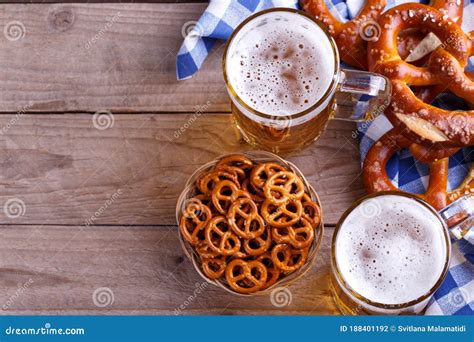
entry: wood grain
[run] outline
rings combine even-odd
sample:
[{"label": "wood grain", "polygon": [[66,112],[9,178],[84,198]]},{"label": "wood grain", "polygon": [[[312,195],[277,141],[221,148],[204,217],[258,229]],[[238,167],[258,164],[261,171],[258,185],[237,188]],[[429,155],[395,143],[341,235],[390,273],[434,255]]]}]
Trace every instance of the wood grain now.
[{"label": "wood grain", "polygon": [[[202,114],[186,114],[113,115],[113,127],[100,131],[93,126],[93,116],[89,114],[0,116],[0,144],[0,206],[7,206],[9,202],[17,199],[24,203],[25,211],[18,217],[5,215],[5,211],[0,211],[0,223],[23,224],[66,224],[79,225],[92,224],[147,225],[164,225],[175,224],[175,209],[177,198],[189,176],[201,165],[223,154],[249,150],[249,146],[241,140],[232,124],[230,114]],[[359,176],[360,169],[357,141],[351,137],[354,128],[353,124],[333,121],[319,141],[308,148],[289,157],[302,171],[320,195],[326,223],[336,223],[342,213],[363,191]]]},{"label": "wood grain", "polygon": [[[4,314],[114,314],[118,315],[199,314],[337,314],[329,289],[330,241],[334,225],[346,207],[364,192],[359,178],[360,166],[357,142],[353,137],[354,124],[333,121],[320,140],[307,149],[287,157],[300,168],[320,195],[327,227],[315,264],[307,275],[289,287],[292,299],[290,305],[279,308],[272,305],[269,295],[246,298],[234,297],[219,289],[204,283],[182,252],[178,242],[174,216],[177,198],[187,179],[196,168],[222,154],[249,150],[231,124],[228,99],[221,73],[222,44],[217,45],[199,73],[188,81],[176,82],[175,57],[183,38],[182,30],[197,20],[207,5],[204,1],[185,1],[194,2],[150,0],[157,3],[76,3],[47,0],[37,4],[2,4],[0,12],[0,28],[19,21],[25,28],[24,38],[17,40],[0,38],[0,225],[0,303]],[[93,303],[93,292],[102,287],[110,288],[114,298],[113,303],[102,308]],[[94,122],[93,114],[98,111],[111,111],[114,115],[102,114],[104,121]],[[197,287],[203,291],[194,297]]]},{"label": "wood grain", "polygon": [[[249,298],[236,297],[203,281],[181,250],[178,241],[176,227],[120,227],[0,226],[0,303],[4,314],[125,314],[133,315],[156,314],[174,315],[213,314],[233,315],[238,314],[333,314],[338,313],[329,294],[328,281],[330,258],[330,241],[333,229],[327,228],[314,265],[306,275],[287,288],[291,294],[291,303],[280,308],[273,306],[269,295],[256,296]],[[113,293],[113,303],[104,307],[94,305],[93,292],[102,287],[108,287]]]},{"label": "wood grain", "polygon": [[2,5],[0,12],[0,27],[4,28],[13,22],[23,23],[25,35],[22,39],[10,41],[2,35],[0,42],[0,112],[10,112],[24,111],[49,113],[70,111],[77,112],[93,112],[104,109],[116,112],[158,112],[167,111],[194,112],[196,107],[209,103],[207,111],[228,111],[228,99],[225,89],[220,65],[221,61],[222,43],[217,45],[199,73],[188,81],[176,82],[175,58],[183,39],[182,31],[191,26],[200,16],[207,5],[203,3],[163,4],[12,4]]}]

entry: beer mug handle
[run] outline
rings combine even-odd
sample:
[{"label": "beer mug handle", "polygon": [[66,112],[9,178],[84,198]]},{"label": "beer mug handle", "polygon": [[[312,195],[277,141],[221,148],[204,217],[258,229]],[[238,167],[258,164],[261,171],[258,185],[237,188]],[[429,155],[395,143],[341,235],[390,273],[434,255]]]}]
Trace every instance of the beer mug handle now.
[{"label": "beer mug handle", "polygon": [[382,114],[389,104],[391,95],[391,82],[385,77],[381,75],[369,72],[353,70],[342,69],[340,73],[340,78],[335,97],[335,107],[334,119],[359,122],[372,120],[379,115]]},{"label": "beer mug handle", "polygon": [[439,212],[439,213],[446,223],[453,237],[457,239],[465,239],[474,245],[474,230],[472,229],[474,226],[474,194],[470,194],[460,198]]}]

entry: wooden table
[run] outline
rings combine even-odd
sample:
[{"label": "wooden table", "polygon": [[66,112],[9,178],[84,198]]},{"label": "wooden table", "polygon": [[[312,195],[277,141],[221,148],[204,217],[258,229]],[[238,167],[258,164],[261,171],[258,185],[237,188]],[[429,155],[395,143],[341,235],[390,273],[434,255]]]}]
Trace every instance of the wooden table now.
[{"label": "wooden table", "polygon": [[[287,157],[301,168],[321,196],[326,224],[324,239],[314,267],[305,277],[289,287],[292,297],[291,304],[281,307],[273,306],[268,295],[249,298],[234,297],[219,289],[205,284],[184,255],[178,242],[175,212],[177,197],[190,174],[200,165],[222,154],[249,150],[230,123],[229,103],[221,73],[222,44],[216,47],[200,72],[190,80],[177,83],[175,73],[175,57],[181,43],[183,25],[198,19],[207,4],[196,1],[160,3],[70,3],[0,4],[0,27],[5,35],[0,35],[0,206],[5,210],[0,210],[0,302],[5,314],[173,314],[183,305],[182,314],[337,314],[328,289],[330,241],[334,225],[345,208],[363,192],[360,177],[360,164],[353,123],[332,122],[320,140],[307,149]],[[24,35],[7,37],[4,28],[18,21],[24,28]],[[97,111],[103,111],[111,121],[102,126],[93,119]],[[103,298],[96,297],[103,290]]]}]

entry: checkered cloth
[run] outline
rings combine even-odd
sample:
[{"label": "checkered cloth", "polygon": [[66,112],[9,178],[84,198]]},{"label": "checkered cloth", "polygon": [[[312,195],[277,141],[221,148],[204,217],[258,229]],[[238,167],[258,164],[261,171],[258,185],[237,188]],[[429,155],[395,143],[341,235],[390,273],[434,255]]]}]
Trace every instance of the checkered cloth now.
[{"label": "checkered cloth", "polygon": [[205,59],[214,45],[217,39],[227,39],[235,28],[246,18],[253,13],[269,8],[278,7],[285,7],[298,8],[298,0],[211,0],[209,5],[203,14],[197,22],[189,22],[184,25],[191,24],[190,31],[186,37],[178,53],[176,65],[177,77],[178,80],[184,80],[189,78],[200,69]]},{"label": "checkered cloth", "polygon": [[[243,20],[251,14],[262,9],[273,7],[297,7],[297,0],[211,0],[210,4],[186,38],[177,56],[177,76],[180,80],[190,78],[200,67],[217,39],[225,39],[229,37],[233,29]],[[474,241],[472,234],[468,239],[454,242],[450,269],[445,281],[429,303],[426,313],[434,315],[474,315],[474,245],[467,241]],[[419,193],[424,193],[430,176],[428,166],[415,161],[407,150],[403,150],[392,158],[388,163],[387,168],[388,175],[399,188],[408,192]],[[371,145],[392,127],[389,121],[383,115],[369,124],[358,124],[361,157],[363,161]],[[462,182],[470,166],[474,161],[474,146],[463,150],[451,157],[449,164],[449,187],[454,188]],[[359,11],[365,0],[326,0],[328,7],[334,15],[342,20],[353,18]],[[467,109],[466,104],[452,96],[443,94],[437,98],[435,105],[443,108],[462,109]],[[474,29],[474,6],[467,0],[463,18],[463,29],[468,32]],[[414,2],[403,0],[388,0],[388,8],[404,2]],[[430,0],[422,0],[424,4]]]}]

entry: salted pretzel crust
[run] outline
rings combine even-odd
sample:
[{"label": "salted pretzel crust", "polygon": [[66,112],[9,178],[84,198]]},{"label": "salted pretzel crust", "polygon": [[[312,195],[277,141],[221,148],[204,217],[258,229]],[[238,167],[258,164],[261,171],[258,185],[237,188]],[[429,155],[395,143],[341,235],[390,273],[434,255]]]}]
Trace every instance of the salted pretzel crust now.
[{"label": "salted pretzel crust", "polygon": [[[404,148],[416,148],[415,144],[407,138],[396,129],[392,129],[380,138],[370,149],[364,161],[363,168],[363,180],[367,193],[373,193],[383,191],[401,191],[392,182],[388,176],[386,170],[386,165],[388,161],[395,153]],[[430,204],[439,211],[462,196],[474,192],[474,166],[471,167],[467,176],[461,185],[457,188],[450,191],[447,190],[448,185],[449,155],[457,150],[452,150],[444,155],[442,159],[434,159],[428,163],[430,170],[430,178],[426,193],[416,195]]]},{"label": "salted pretzel crust", "polygon": [[[397,6],[384,13],[379,19],[378,24],[384,28],[378,40],[369,43],[369,69],[387,76],[392,82],[392,100],[385,113],[394,126],[404,128],[408,137],[412,140],[420,144],[448,147],[462,147],[474,144],[474,111],[448,111],[432,106],[416,97],[409,86],[436,86],[450,80],[446,85],[445,90],[450,90],[463,97],[472,98],[472,82],[464,73],[468,58],[473,52],[472,35],[465,34],[463,30],[446,14],[431,7],[420,4],[410,3]],[[423,27],[435,34],[444,44],[433,53],[427,66],[418,66],[405,62],[398,53],[397,48],[396,38],[400,32],[413,27]]]}]

